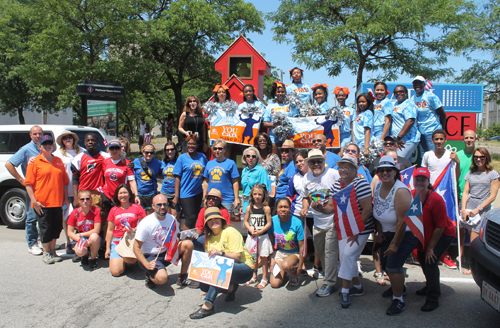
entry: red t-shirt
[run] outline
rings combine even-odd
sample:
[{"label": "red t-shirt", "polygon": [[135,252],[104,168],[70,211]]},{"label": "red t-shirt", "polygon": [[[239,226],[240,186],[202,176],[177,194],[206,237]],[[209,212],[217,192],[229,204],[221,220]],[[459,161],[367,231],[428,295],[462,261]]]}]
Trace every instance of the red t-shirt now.
[{"label": "red t-shirt", "polygon": [[[203,231],[204,231],[204,227],[205,219],[204,215],[206,207],[202,207],[200,213],[199,213],[196,225],[196,229]],[[230,216],[228,212],[225,208],[221,208],[220,211],[222,216],[225,218],[228,225],[230,224]]]},{"label": "red t-shirt", "polygon": [[[419,242],[417,246],[418,251],[424,252],[427,248],[435,228],[440,228],[444,227],[443,235],[456,237],[456,229],[447,214],[445,201],[437,192],[431,192],[423,205],[422,212],[424,228],[424,233],[425,245],[423,245]],[[412,190],[413,197],[415,198],[416,190]]]},{"label": "red t-shirt", "polygon": [[115,226],[113,234],[113,237],[118,238],[123,238],[123,229],[122,220],[127,220],[131,228],[136,228],[139,221],[146,216],[146,214],[142,207],[134,203],[130,205],[127,209],[123,209],[122,207],[118,206],[113,207],[109,212],[107,220],[114,222]]},{"label": "red t-shirt", "polygon": [[104,183],[103,174],[104,176],[103,164],[105,159],[111,156],[107,153],[103,152],[99,152],[93,156],[90,156],[86,151],[79,154],[73,159],[72,164],[72,170],[73,174],[79,173],[79,185],[78,190],[83,190],[100,191]]},{"label": "red t-shirt", "polygon": [[87,232],[94,229],[94,224],[102,222],[101,219],[101,214],[99,208],[96,207],[92,205],[87,215],[84,214],[80,207],[73,210],[68,218],[68,225],[78,228],[78,232]]},{"label": "red t-shirt", "polygon": [[105,182],[103,189],[103,193],[110,199],[112,199],[118,186],[121,184],[127,183],[130,180],[136,180],[133,172],[121,159],[116,165],[111,158],[106,158],[103,163],[103,167]]}]

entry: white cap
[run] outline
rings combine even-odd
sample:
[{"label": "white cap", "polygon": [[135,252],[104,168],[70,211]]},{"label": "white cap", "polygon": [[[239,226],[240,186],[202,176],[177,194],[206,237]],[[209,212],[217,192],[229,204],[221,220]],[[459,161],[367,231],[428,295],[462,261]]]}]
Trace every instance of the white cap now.
[{"label": "white cap", "polygon": [[422,76],[418,76],[414,78],[412,82],[418,81],[425,82],[426,82],[425,78]]}]

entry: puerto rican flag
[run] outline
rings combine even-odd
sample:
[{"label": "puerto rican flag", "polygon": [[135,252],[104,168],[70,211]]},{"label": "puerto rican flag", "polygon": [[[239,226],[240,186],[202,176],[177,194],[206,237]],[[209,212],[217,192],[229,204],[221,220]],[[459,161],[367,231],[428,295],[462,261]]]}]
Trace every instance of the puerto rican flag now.
[{"label": "puerto rican flag", "polygon": [[424,240],[425,240],[424,235],[424,228],[422,216],[422,204],[420,198],[420,194],[417,193],[416,196],[404,218],[405,223],[407,224],[413,234],[418,238],[422,245],[425,245]]},{"label": "puerto rican flag", "polygon": [[446,168],[440,175],[436,180],[433,186],[436,193],[438,193],[444,200],[446,204],[447,214],[455,226],[457,225],[456,207],[457,205],[457,196],[455,190],[454,183],[456,183],[454,179],[454,175],[452,171],[454,168],[453,161],[450,161]]},{"label": "puerto rican flag", "polygon": [[426,84],[424,88],[426,91],[430,91],[431,88],[433,88],[433,85],[429,79],[426,79]]},{"label": "puerto rican flag", "polygon": [[120,221],[120,222],[122,226],[125,230],[126,232],[130,232],[131,231],[131,227],[127,219],[126,218],[122,218]]},{"label": "puerto rican flag", "polygon": [[335,222],[337,229],[338,239],[341,240],[360,233],[366,229],[362,220],[353,183],[352,183],[341,190],[333,196],[333,201],[335,216]]},{"label": "puerto rican flag", "polygon": [[178,265],[179,257],[177,235],[180,230],[179,229],[178,224],[176,219],[172,217],[172,222],[170,226],[162,248],[164,247],[167,249],[166,253],[165,260],[175,265]]},{"label": "puerto rican flag", "polygon": [[413,166],[404,170],[400,172],[401,176],[401,180],[406,186],[412,190],[414,189],[413,180],[413,175],[416,168],[416,165]]},{"label": "puerto rican flag", "polygon": [[76,247],[77,247],[83,250],[84,248],[88,246],[89,243],[87,238],[82,236],[81,236],[79,241],[77,242]]}]

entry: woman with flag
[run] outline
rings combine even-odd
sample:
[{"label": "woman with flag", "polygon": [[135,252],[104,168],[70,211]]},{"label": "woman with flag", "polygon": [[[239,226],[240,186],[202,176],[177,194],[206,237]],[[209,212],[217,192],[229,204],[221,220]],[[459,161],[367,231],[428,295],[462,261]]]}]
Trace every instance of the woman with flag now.
[{"label": "woman with flag", "polygon": [[[408,215],[405,219],[409,220],[409,227],[420,240],[417,246],[418,254],[418,258],[423,272],[426,278],[426,284],[423,288],[416,291],[417,295],[427,296],[426,302],[420,309],[427,312],[435,310],[439,306],[438,301],[440,294],[440,271],[438,266],[439,260],[449,247],[456,237],[456,232],[451,220],[448,217],[444,200],[438,193],[433,192],[433,188],[430,182],[430,171],[426,168],[419,168],[414,171],[413,180],[415,189],[411,192],[415,199],[410,210],[407,214],[416,213],[413,215]],[[410,223],[414,220],[417,224]]]},{"label": "woman with flag", "polygon": [[[325,214],[335,213],[335,224],[337,231],[339,243],[339,250],[340,266],[338,274],[339,278],[343,279],[343,285],[340,294],[342,308],[347,308],[351,306],[350,296],[359,296],[365,294],[360,280],[357,262],[365,246],[369,236],[374,231],[375,225],[372,216],[372,199],[370,186],[366,180],[357,175],[358,166],[357,163],[357,158],[349,154],[345,154],[341,160],[337,162],[340,179],[335,183],[331,192],[333,195],[325,206],[321,206],[317,201],[312,204],[313,208]],[[351,289],[351,282],[353,286]]]}]

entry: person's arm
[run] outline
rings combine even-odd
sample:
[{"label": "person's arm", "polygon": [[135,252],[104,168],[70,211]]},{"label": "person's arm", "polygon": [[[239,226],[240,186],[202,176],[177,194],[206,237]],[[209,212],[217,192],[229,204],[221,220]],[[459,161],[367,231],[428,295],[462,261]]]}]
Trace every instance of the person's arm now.
[{"label": "person's arm", "polygon": [[180,191],[180,176],[175,176],[175,196],[173,200],[172,201],[174,206],[178,204],[179,203]]},{"label": "person's arm", "polygon": [[111,249],[111,243],[113,238],[113,234],[115,226],[114,221],[108,221],[106,235],[106,247],[105,258],[108,259],[110,258]]},{"label": "person's arm", "polygon": [[248,205],[245,214],[244,221],[244,225],[250,235],[253,236],[255,232],[255,228],[254,230],[249,224],[250,209],[250,205]]},{"label": "person's arm", "polygon": [[430,264],[436,262],[434,261],[438,260],[434,253],[434,248],[438,242],[441,237],[444,230],[444,227],[436,227],[433,232],[429,243],[425,252],[425,261]]},{"label": "person's arm", "polygon": [[369,156],[369,149],[370,143],[371,129],[367,127],[365,127],[364,130],[365,130],[365,134],[364,139],[365,139],[364,150],[365,156]]},{"label": "person's arm", "polygon": [[391,126],[392,122],[392,117],[391,115],[387,115],[383,118],[385,119],[385,123],[384,128],[382,134],[381,140],[385,140],[384,139],[387,135]]},{"label": "person's arm", "polygon": [[188,131],[184,130],[184,125],[186,117],[186,113],[184,111],[179,118],[178,130],[179,132],[184,134],[187,138],[189,136],[191,131]]},{"label": "person's arm", "polygon": [[303,197],[302,204],[303,208],[300,212],[301,217],[305,217],[304,218],[307,216],[307,212],[308,212],[311,201],[310,200],[308,197]]},{"label": "person's arm", "polygon": [[404,236],[406,228],[406,224],[404,218],[410,207],[411,203],[411,195],[409,191],[405,188],[401,188],[396,191],[394,203],[397,219],[397,226],[395,235],[388,249],[384,254],[384,256],[391,255],[397,253],[400,244]]},{"label": "person's arm", "polygon": [[398,137],[402,138],[401,139],[410,131],[413,126],[415,122],[415,118],[410,118],[406,120],[404,125],[403,127],[397,136]]},{"label": "person's arm", "polygon": [[129,181],[130,187],[133,193],[136,197],[135,198],[135,203],[139,205],[140,205],[140,200],[138,196],[138,189],[136,180],[134,179]]},{"label": "person's arm", "polygon": [[265,206],[264,209],[266,217],[266,225],[260,230],[258,234],[261,235],[267,234],[268,230],[271,228],[272,224],[272,220],[271,209],[269,206]]},{"label": "person's arm", "polygon": [[230,253],[226,252],[224,253],[226,254],[222,255],[222,251],[215,249],[217,248],[212,248],[207,252],[209,257],[211,257],[215,255],[222,256],[229,258],[233,259],[234,261],[238,263],[241,261],[241,257],[242,253]]},{"label": "person's arm", "polygon": [[446,131],[446,114],[444,109],[442,106],[436,109],[436,113],[439,117],[439,120],[442,127],[442,129]]},{"label": "person's arm", "polygon": [[34,193],[33,186],[28,184],[27,186],[26,184],[26,190],[31,201],[31,204],[33,204],[34,209],[38,215],[43,215],[43,212],[42,207],[46,207],[43,205],[35,199]]},{"label": "person's arm", "polygon": [[299,247],[299,262],[297,268],[297,272],[296,270],[295,276],[300,276],[304,264],[304,257],[302,256],[304,247],[304,243],[308,241],[300,240],[302,241],[298,241]]},{"label": "person's arm", "polygon": [[25,186],[25,179],[17,172],[16,168],[11,162],[7,161],[5,164],[5,167],[9,172],[21,185]]},{"label": "person's arm", "polygon": [[232,178],[232,182],[234,195],[233,209],[235,209],[240,205],[239,192],[239,177],[235,178]]},{"label": "person's arm", "polygon": [[75,227],[71,225],[68,224],[67,229],[67,234],[68,238],[69,238],[77,242],[80,240],[80,236],[73,231],[75,231]]},{"label": "person's arm", "polygon": [[334,213],[333,197],[332,199],[331,197],[325,205],[324,205],[319,202],[312,202],[312,205],[311,205],[313,209],[324,214],[330,214]]},{"label": "person's arm", "polygon": [[202,184],[203,196],[204,197],[205,197],[208,191],[208,187],[209,179],[208,177],[206,178],[204,178],[204,180]]},{"label": "person's arm", "polygon": [[455,167],[456,181],[458,182],[459,179],[461,174],[460,163],[460,162],[456,153],[457,152],[451,152],[450,157],[455,163],[454,162]]},{"label": "person's arm", "polygon": [[142,252],[141,248],[143,244],[143,242],[136,239],[135,240],[133,247],[134,254],[136,255],[138,261],[147,269],[152,270],[155,268],[156,264],[156,260],[154,260],[150,262],[147,261]]},{"label": "person's arm", "polygon": [[361,217],[363,221],[364,225],[366,223],[372,214],[373,207],[372,204],[372,198],[370,197],[366,197],[362,199],[358,199],[358,201],[362,210]]},{"label": "person's arm", "polygon": [[203,122],[202,131],[201,141],[203,144],[203,152],[207,152],[208,150],[207,139],[208,141],[207,127],[206,129],[207,125],[204,123]]},{"label": "person's arm", "polygon": [[461,203],[461,215],[463,220],[466,221],[466,219],[468,215],[466,212],[466,207],[468,199],[470,186],[469,183],[470,182],[466,180],[464,186]]},{"label": "person's arm", "polygon": [[374,192],[374,189],[377,183],[380,181],[378,175],[375,175],[372,180],[370,187],[372,191],[372,196]]}]

